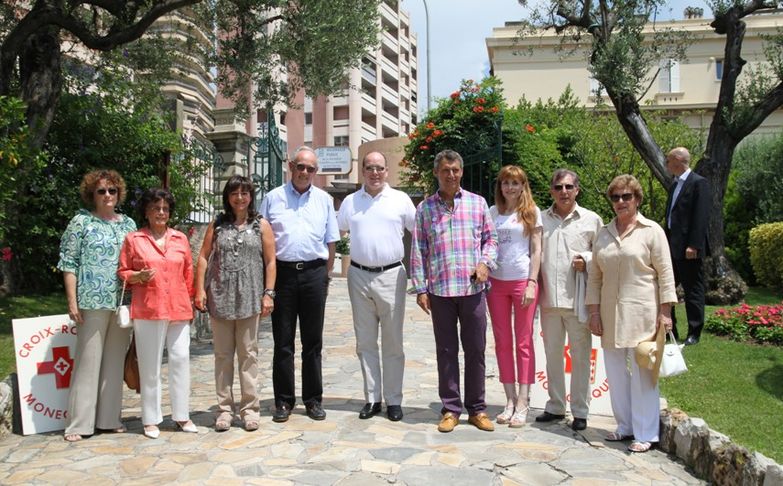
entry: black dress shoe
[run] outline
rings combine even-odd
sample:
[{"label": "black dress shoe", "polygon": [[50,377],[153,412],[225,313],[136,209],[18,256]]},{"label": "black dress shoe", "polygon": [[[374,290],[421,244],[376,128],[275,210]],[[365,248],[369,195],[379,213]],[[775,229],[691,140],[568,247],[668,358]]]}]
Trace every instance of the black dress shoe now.
[{"label": "black dress shoe", "polygon": [[322,407],[320,403],[316,402],[306,406],[306,412],[308,416],[313,420],[323,420],[326,418],[326,414]]},{"label": "black dress shoe", "polygon": [[290,408],[286,405],[281,405],[276,408],[273,414],[272,421],[280,423],[285,422],[289,419],[290,413]]},{"label": "black dress shoe", "polygon": [[388,405],[387,408],[387,416],[389,420],[394,421],[400,421],[403,417],[403,413],[402,409],[400,405]]},{"label": "black dress shoe", "polygon": [[565,415],[554,414],[544,411],[543,413],[535,418],[535,422],[548,422],[565,419]]},{"label": "black dress shoe", "polygon": [[375,403],[366,403],[362,409],[359,414],[359,419],[368,419],[376,415],[381,412],[382,409],[380,401]]},{"label": "black dress shoe", "polygon": [[582,418],[574,418],[571,425],[572,430],[577,431],[583,430],[586,429],[587,425],[587,420]]},{"label": "black dress shoe", "polygon": [[684,345],[688,346],[690,345],[694,345],[699,343],[699,338],[695,336],[688,336],[684,342]]}]

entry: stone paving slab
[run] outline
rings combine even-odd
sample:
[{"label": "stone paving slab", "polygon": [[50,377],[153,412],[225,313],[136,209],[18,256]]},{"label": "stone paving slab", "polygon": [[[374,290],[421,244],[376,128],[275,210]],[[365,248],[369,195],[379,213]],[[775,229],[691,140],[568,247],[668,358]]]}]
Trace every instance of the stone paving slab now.
[{"label": "stone paving slab", "polygon": [[[326,313],[323,363],[326,421],[315,422],[306,417],[300,402],[286,424],[271,422],[272,396],[271,371],[271,322],[264,321],[259,332],[260,356],[261,428],[254,432],[245,432],[237,419],[229,432],[214,432],[214,388],[212,352],[210,343],[194,343],[191,352],[192,389],[191,400],[192,417],[199,429],[199,434],[178,433],[169,415],[161,426],[161,437],[154,441],[143,437],[138,396],[129,390],[125,395],[123,415],[128,434],[96,434],[77,443],[65,443],[60,432],[28,436],[11,435],[0,441],[0,484],[40,484],[107,485],[122,484],[157,485],[175,482],[184,485],[317,485],[366,486],[391,484],[506,485],[686,485],[706,483],[692,476],[683,465],[657,450],[636,456],[625,451],[623,444],[607,443],[601,439],[615,427],[611,417],[590,417],[587,431],[572,432],[567,421],[544,425],[533,422],[539,410],[531,411],[527,426],[517,430],[499,425],[494,432],[483,432],[467,424],[465,415],[453,433],[443,434],[435,430],[440,413],[434,345],[429,317],[408,298],[405,329],[406,371],[403,408],[406,417],[400,422],[389,422],[383,413],[369,420],[358,420],[358,411],[363,405],[362,378],[354,348],[355,344],[345,278],[332,280]],[[491,417],[500,412],[505,400],[497,375],[491,333],[488,329],[487,368],[487,400]],[[164,380],[164,415],[168,409],[168,397]]]}]

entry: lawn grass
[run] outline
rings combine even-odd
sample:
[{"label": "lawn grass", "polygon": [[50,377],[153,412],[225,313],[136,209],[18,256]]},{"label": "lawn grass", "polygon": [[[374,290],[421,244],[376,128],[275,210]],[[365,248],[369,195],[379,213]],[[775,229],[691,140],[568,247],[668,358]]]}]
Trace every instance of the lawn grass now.
[{"label": "lawn grass", "polygon": [[12,326],[12,319],[61,314],[67,314],[67,303],[63,292],[57,292],[47,295],[0,297],[0,380],[4,379],[8,374],[15,371],[15,359]]},{"label": "lawn grass", "polygon": [[[689,372],[680,376],[661,380],[661,394],[668,399],[669,406],[681,409],[690,416],[703,418],[712,429],[729,436],[736,442],[750,449],[758,451],[779,463],[783,463],[783,429],[780,425],[783,414],[783,348],[767,345],[761,346],[736,342],[704,332],[698,345],[685,348],[684,353]],[[745,300],[750,305],[768,304],[780,302],[782,297],[766,289],[755,288],[750,290]],[[676,308],[681,338],[688,334],[684,306],[680,305]],[[709,315],[719,307],[709,305],[706,311]]]}]

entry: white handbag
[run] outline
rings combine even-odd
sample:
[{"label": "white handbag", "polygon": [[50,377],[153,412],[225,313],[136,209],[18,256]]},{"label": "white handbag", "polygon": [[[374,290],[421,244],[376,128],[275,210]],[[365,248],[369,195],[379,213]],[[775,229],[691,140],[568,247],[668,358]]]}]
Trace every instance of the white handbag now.
[{"label": "white handbag", "polygon": [[127,282],[123,281],[123,286],[119,304],[116,309],[115,313],[115,317],[116,323],[119,327],[124,329],[132,327],[132,321],[130,317],[129,305],[123,305],[124,295]]},{"label": "white handbag", "polygon": [[660,377],[667,377],[676,376],[684,373],[688,370],[683,356],[681,347],[677,344],[672,332],[668,332],[671,343],[665,345],[659,374]]}]

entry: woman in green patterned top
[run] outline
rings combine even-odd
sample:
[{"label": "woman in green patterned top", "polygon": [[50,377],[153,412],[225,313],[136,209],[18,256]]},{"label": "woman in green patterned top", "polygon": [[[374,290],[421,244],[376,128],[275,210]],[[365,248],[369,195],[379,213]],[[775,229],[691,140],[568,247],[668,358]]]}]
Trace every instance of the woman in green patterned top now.
[{"label": "woman in green patterned top", "polygon": [[63,273],[69,316],[78,326],[75,365],[71,383],[65,440],[71,442],[80,441],[84,435],[92,435],[96,429],[112,432],[124,432],[125,428],[121,421],[123,373],[124,356],[129,343],[130,329],[122,329],[113,320],[122,287],[116,274],[120,250],[126,234],[136,230],[136,224],[132,219],[115,211],[117,205],[121,204],[126,195],[126,185],[121,176],[114,170],[97,170],[85,174],[80,186],[81,198],[89,210],[80,210],[70,222],[61,239],[59,268]]}]

